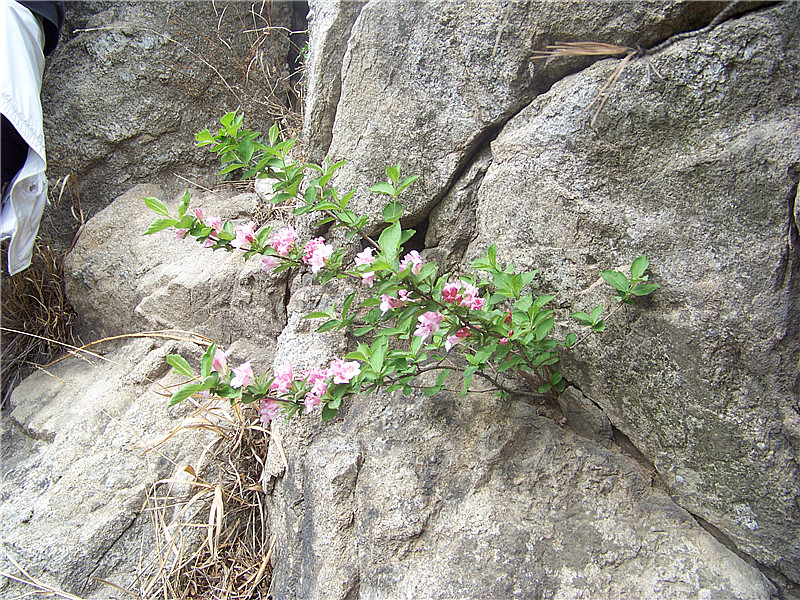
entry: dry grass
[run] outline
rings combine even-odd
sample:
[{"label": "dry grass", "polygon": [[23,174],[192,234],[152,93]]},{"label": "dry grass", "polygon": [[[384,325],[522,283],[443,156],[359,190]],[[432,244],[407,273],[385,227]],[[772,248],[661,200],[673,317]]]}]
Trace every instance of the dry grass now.
[{"label": "dry grass", "polygon": [[[146,509],[150,514],[158,543],[158,565],[155,573],[137,595],[149,599],[163,598],[168,599],[201,598],[235,600],[267,598],[271,572],[270,561],[275,544],[268,539],[267,515],[261,483],[267,454],[268,433],[261,425],[253,408],[234,407],[232,414],[213,401],[201,406],[174,431],[152,445],[151,450],[175,435],[192,434],[199,429],[215,433],[216,441],[198,463],[199,474],[194,467],[184,467],[182,477],[164,481],[148,499]],[[182,486],[189,486],[188,496],[181,491]]]},{"label": "dry grass", "polygon": [[[59,342],[74,343],[72,328],[76,317],[65,296],[63,284],[63,255],[56,254],[47,243],[38,239],[34,248],[32,265],[26,270],[11,276],[4,275],[2,279],[2,292],[0,296],[2,315],[2,405],[5,406],[15,386],[39,364],[47,362],[62,352]],[[5,245],[2,254],[3,267],[7,263]],[[33,335],[26,335],[9,331],[9,329]]]},{"label": "dry grass", "polygon": [[533,53],[533,59],[540,59],[570,56],[625,56],[601,89],[595,96],[590,104],[581,112],[581,116],[593,106],[599,102],[590,122],[590,126],[594,126],[597,119],[610,95],[610,91],[631,59],[639,55],[643,52],[626,46],[593,42],[560,42],[552,46],[547,46],[548,51],[537,51]]}]

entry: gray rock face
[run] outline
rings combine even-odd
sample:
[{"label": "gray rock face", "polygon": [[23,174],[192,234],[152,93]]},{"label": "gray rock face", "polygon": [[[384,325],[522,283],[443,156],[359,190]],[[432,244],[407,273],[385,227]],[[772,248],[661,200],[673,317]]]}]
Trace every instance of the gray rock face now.
[{"label": "gray rock face", "polygon": [[[177,174],[208,186],[216,169],[214,156],[195,146],[194,134],[202,129],[218,127],[220,116],[229,110],[244,109],[253,128],[266,130],[285,108],[271,98],[288,102],[288,60],[292,2],[279,2],[263,5],[235,2],[69,2],[62,44],[49,60],[42,91],[49,177],[53,181],[72,173],[80,184],[82,209],[88,218],[137,183],[158,183],[175,193],[186,184],[176,179]],[[66,202],[48,209],[43,222],[49,236],[67,248],[77,227]]]},{"label": "gray rock face", "polygon": [[[100,600],[118,592],[92,578],[105,579],[132,590],[139,590],[158,563],[153,524],[154,493],[158,481],[179,476],[184,464],[200,469],[198,462],[211,437],[196,429],[191,435],[179,435],[148,454],[143,453],[146,443],[166,435],[178,425],[187,408],[167,410],[162,388],[150,381],[168,385],[177,383],[176,377],[166,373],[165,353],[197,354],[197,350],[173,341],[162,345],[147,339],[136,339],[108,353],[103,361],[93,358],[70,358],[29,377],[12,393],[11,406],[3,419],[3,477],[0,486],[0,525],[4,553],[0,560],[3,572],[20,575],[7,556],[14,558],[32,577],[70,593]],[[35,589],[0,578],[0,598],[21,598]]]},{"label": "gray rock face", "polygon": [[774,589],[758,572],[724,548],[666,495],[654,492],[634,461],[566,432],[525,403],[501,401],[488,394],[473,393],[461,399],[443,393],[433,398],[373,395],[353,402],[343,418],[332,424],[274,424],[289,460],[289,468],[275,484],[272,524],[278,539],[273,586],[276,598],[656,598],[684,599],[702,592],[712,598],[771,598]]},{"label": "gray rock face", "polygon": [[[530,53],[556,41],[597,41],[647,46],[710,22],[722,5],[671,3],[598,4],[508,3],[505,12],[487,4],[369,2],[354,21],[341,67],[341,92],[332,126],[329,157],[350,159],[337,181],[344,190],[377,181],[385,165],[402,161],[407,173],[421,173],[421,183],[405,199],[412,223],[427,220],[427,256],[459,264],[496,242],[502,260],[541,270],[541,292],[557,291],[564,315],[611,299],[598,274],[648,252],[658,295],[616,314],[600,341],[590,339],[564,360],[565,374],[581,391],[562,398],[565,430],[521,402],[502,403],[477,391],[459,400],[443,394],[430,399],[379,396],[358,399],[331,425],[310,422],[274,425],[289,459],[289,468],[271,471],[272,528],[279,538],[273,585],[277,598],[463,598],[796,597],[798,577],[798,314],[796,197],[798,173],[798,6],[757,8],[628,65],[593,128],[585,111],[620,61],[553,59],[531,64]],[[609,422],[626,436],[665,483],[668,496],[611,439]],[[309,333],[286,329],[278,349],[308,345]],[[332,118],[314,113],[307,119],[307,132]],[[328,43],[312,26],[311,45]],[[311,144],[329,145],[322,132]],[[379,214],[362,196],[360,207]],[[747,557],[746,564],[718,541]]]},{"label": "gray rock face", "polygon": [[492,145],[493,163],[482,182],[478,210],[478,234],[472,253],[495,241],[503,257],[526,268],[541,267],[543,289],[561,289],[575,310],[611,300],[602,286],[581,294],[599,279],[599,270],[627,263],[646,250],[662,290],[649,302],[630,308],[610,322],[610,330],[581,349],[565,363],[566,372],[654,464],[681,505],[720,528],[744,553],[800,582],[798,454],[784,425],[798,409],[798,253],[790,237],[800,154],[800,90],[795,75],[800,67],[797,5],[760,12],[724,24],[705,37],[680,42],[647,61],[631,64],[598,119],[594,130],[578,116],[617,64],[603,62],[559,83],[510,121]]},{"label": "gray rock face", "polygon": [[[463,399],[445,392],[430,398],[382,394],[355,398],[331,424],[311,418],[273,425],[266,465],[270,528],[277,539],[272,589],[278,599],[479,598],[797,598],[800,572],[798,496],[800,312],[798,202],[800,106],[800,10],[795,3],[772,6],[735,5],[749,11],[628,65],[592,129],[585,109],[620,62],[583,58],[531,61],[531,53],[557,41],[595,41],[651,46],[675,34],[705,26],[724,6],[719,3],[372,3],[312,3],[310,110],[306,126],[311,151],[351,160],[337,181],[344,190],[380,179],[385,165],[402,161],[405,172],[423,175],[406,199],[412,221],[427,227],[425,256],[458,269],[493,242],[502,260],[540,270],[541,292],[557,291],[561,315],[611,301],[599,271],[626,265],[646,251],[661,291],[614,315],[601,339],[590,338],[564,359],[563,370],[574,388],[550,406],[532,406],[519,398],[499,399],[476,386]],[[140,470],[120,422],[151,436],[169,428],[165,402],[143,383],[164,376],[163,349],[138,340],[115,351],[108,358],[141,365],[139,377],[88,370],[73,360],[29,379],[14,393],[0,509],[6,546],[35,574],[83,595],[90,576],[133,578],[133,568],[119,560],[145,530],[135,514],[150,479],[134,477]],[[328,306],[347,292],[333,284],[318,289],[309,275],[274,281],[255,264],[163,234],[141,237],[151,219],[141,196],[166,197],[156,186],[142,186],[121,197],[89,222],[67,264],[68,291],[89,337],[171,326],[197,330],[262,361],[310,367],[346,353],[348,340],[330,333],[320,336],[302,315]],[[244,221],[257,205],[253,195],[199,195],[195,203],[208,212]],[[380,209],[359,196],[355,203],[377,215]],[[5,584],[4,596],[18,597],[18,588]],[[159,462],[152,477],[170,472]]]},{"label": "gray rock face", "polygon": [[[532,52],[558,41],[601,40],[622,45],[650,45],[677,31],[699,27],[711,20],[721,5],[682,2],[588,3],[510,2],[499,8],[496,3],[479,0],[459,3],[442,0],[431,2],[371,2],[362,8],[353,26],[341,68],[341,87],[329,144],[329,157],[351,161],[340,173],[339,180],[348,190],[357,185],[367,187],[385,178],[383,167],[402,161],[408,172],[422,175],[414,193],[405,199],[413,222],[427,215],[431,202],[437,202],[471,159],[473,153],[513,115],[558,79],[592,61],[585,58],[562,61],[532,61]],[[334,20],[326,14],[318,31],[316,21],[310,37],[311,48],[324,51],[330,43],[329,23]],[[331,120],[332,102],[310,106],[324,114],[309,113],[306,133],[312,133]],[[350,3],[313,3],[315,14],[339,8],[338,20],[346,22],[354,9]],[[327,147],[328,135],[321,132],[311,140],[312,147]],[[359,195],[361,209],[370,209],[369,200]],[[331,67],[338,70],[338,61],[333,57]]]},{"label": "gray rock face", "polygon": [[[265,275],[258,260],[244,261],[241,254],[205,249],[191,239],[180,241],[175,239],[174,229],[147,236],[142,235],[157,215],[144,205],[143,197],[155,197],[167,201],[164,192],[156,186],[142,185],[128,191],[86,224],[76,245],[65,262],[66,289],[70,301],[80,316],[85,337],[93,339],[138,331],[168,328],[191,330],[210,337],[226,345],[241,338],[267,345],[272,345],[285,323],[286,280]],[[202,209],[205,215],[215,215],[227,220],[238,220],[243,223],[251,217],[258,204],[256,194],[207,193],[193,196],[191,205]],[[167,204],[174,215],[177,209],[177,198]]]}]

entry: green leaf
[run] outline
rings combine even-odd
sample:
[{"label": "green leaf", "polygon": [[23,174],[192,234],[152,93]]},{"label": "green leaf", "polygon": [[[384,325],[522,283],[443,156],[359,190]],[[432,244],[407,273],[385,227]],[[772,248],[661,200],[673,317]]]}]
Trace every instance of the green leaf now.
[{"label": "green leaf", "polygon": [[171,365],[176,373],[190,377],[194,377],[194,375],[189,364],[182,356],[173,354],[166,356],[166,362]]},{"label": "green leaf", "polygon": [[161,218],[155,220],[147,229],[143,235],[147,235],[155,233],[163,230],[173,226],[179,223],[179,221],[175,219],[171,218]]},{"label": "green leaf", "polygon": [[437,376],[436,383],[435,381],[436,386],[441,387],[445,382],[451,371],[447,369],[440,372],[441,373]]},{"label": "green leaf", "polygon": [[601,319],[591,325],[591,329],[596,332],[600,333],[600,332],[604,331],[605,327],[605,323],[603,319]]},{"label": "green leaf", "polygon": [[144,203],[152,210],[158,214],[169,217],[169,211],[166,205],[161,201],[155,198],[143,198]]},{"label": "green leaf", "polygon": [[204,354],[201,360],[201,375],[204,379],[210,375],[214,356],[216,351],[216,344],[212,343]]},{"label": "green leaf", "polygon": [[656,283],[652,283],[648,284],[640,284],[634,287],[631,291],[633,295],[638,296],[645,296],[650,294],[654,291],[660,287],[660,285]]},{"label": "green leaf", "polygon": [[169,403],[169,407],[179,403],[199,391],[203,388],[203,384],[187,384],[179,390],[173,394]]},{"label": "green leaf", "polygon": [[567,347],[571,347],[577,340],[577,335],[573,333],[571,333],[566,336],[564,344]]},{"label": "green leaf", "polygon": [[320,318],[329,318],[333,316],[330,312],[315,311],[306,315],[302,317],[303,319]]},{"label": "green leaf", "polygon": [[386,194],[391,196],[395,196],[395,189],[390,183],[386,182],[381,182],[374,185],[369,188],[371,192],[378,193]]},{"label": "green leaf", "polygon": [[328,321],[319,327],[315,330],[317,333],[321,333],[329,331],[336,328],[340,325],[341,321],[333,319]]},{"label": "green leaf", "polygon": [[396,221],[401,218],[403,210],[402,206],[398,201],[393,201],[386,205],[383,211],[383,218],[385,222],[392,223]]},{"label": "green leaf", "polygon": [[396,184],[399,179],[400,173],[400,168],[401,166],[399,162],[396,166],[390,166],[385,169],[385,171],[390,181]]},{"label": "green leaf", "polygon": [[433,274],[434,278],[437,272],[438,268],[435,262],[429,262],[424,264],[419,273],[416,277],[418,281],[424,281]]},{"label": "green leaf", "polygon": [[239,144],[238,153],[241,160],[245,164],[249,163],[252,157],[255,150],[255,147],[252,141],[248,139],[243,139]]},{"label": "green leaf", "polygon": [[408,187],[418,179],[420,175],[411,175],[413,176],[406,177],[400,184],[397,188],[397,192],[398,194]]},{"label": "green leaf", "polygon": [[608,270],[601,273],[602,278],[609,284],[622,293],[627,293],[629,285],[627,277],[624,274],[617,271]]},{"label": "green leaf", "polygon": [[552,388],[551,384],[547,383],[542,385],[537,389],[537,393],[543,394],[548,392]]},{"label": "green leaf", "polygon": [[590,321],[591,319],[592,323],[596,323],[602,313],[603,308],[602,304],[599,304],[598,306],[593,309],[590,316]]},{"label": "green leaf", "polygon": [[369,362],[374,372],[379,373],[382,371],[388,349],[388,337],[381,336],[372,344]]},{"label": "green leaf", "polygon": [[536,329],[535,334],[537,341],[544,339],[550,331],[554,325],[554,318],[550,317],[539,325]]},{"label": "green leaf", "polygon": [[429,398],[442,391],[442,388],[438,386],[433,386],[435,387],[428,387],[423,390],[423,393],[425,397]]},{"label": "green leaf", "polygon": [[389,262],[394,261],[397,257],[402,233],[402,229],[398,220],[382,232],[378,241],[380,247],[383,253]]},{"label": "green leaf", "polygon": [[276,143],[279,137],[279,129],[277,123],[274,123],[270,128],[268,132],[270,146],[275,146]]},{"label": "green leaf", "polygon": [[341,314],[341,318],[344,319],[351,305],[356,293],[354,292],[347,296],[344,302]]},{"label": "green leaf", "polygon": [[642,255],[634,260],[631,266],[631,279],[635,281],[636,280],[641,280],[642,276],[649,265],[648,259],[646,258],[646,254]]},{"label": "green leaf", "polygon": [[[540,309],[556,297],[552,295],[544,295],[538,297],[534,303],[537,308]],[[525,310],[524,308],[520,310]]]},{"label": "green leaf", "polygon": [[323,421],[329,421],[336,417],[339,408],[331,408],[329,404],[323,404],[321,412],[321,416]]}]

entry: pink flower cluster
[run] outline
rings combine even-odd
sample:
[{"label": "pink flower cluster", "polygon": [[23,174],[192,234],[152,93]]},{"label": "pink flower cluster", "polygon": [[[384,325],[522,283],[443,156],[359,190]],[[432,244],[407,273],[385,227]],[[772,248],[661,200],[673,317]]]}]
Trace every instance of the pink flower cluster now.
[{"label": "pink flower cluster", "polygon": [[231,241],[231,246],[238,249],[243,249],[245,250],[250,249],[251,245],[255,240],[255,222],[251,221],[243,225],[241,225],[234,228],[235,239]]},{"label": "pink flower cluster", "polygon": [[380,298],[381,301],[380,305],[380,309],[384,315],[388,310],[398,308],[404,306],[410,299],[408,290],[399,290],[397,298],[391,297],[386,294],[382,294]]},{"label": "pink flower cluster", "polygon": [[[249,360],[238,367],[232,369],[233,376],[230,382],[231,388],[238,388],[247,386],[254,378],[254,374]],[[228,374],[227,354],[217,347],[212,361],[211,368],[225,378]]]},{"label": "pink flower cluster", "polygon": [[274,233],[270,241],[270,246],[276,251],[279,256],[286,257],[290,252],[296,240],[296,233],[293,227],[287,226]]},{"label": "pink flower cluster", "polygon": [[424,340],[429,336],[439,330],[443,315],[437,312],[429,311],[418,317],[419,324],[413,335],[420,337]]},{"label": "pink flower cluster", "polygon": [[324,267],[324,263],[333,253],[333,247],[325,242],[324,237],[318,237],[308,241],[305,246],[302,261],[307,264],[311,265],[313,274],[318,272]]},{"label": "pink flower cluster", "polygon": [[448,336],[445,342],[445,349],[449,352],[452,347],[464,341],[464,340],[472,335],[472,333],[468,327],[461,327],[454,335]]},{"label": "pink flower cluster", "polygon": [[221,218],[217,216],[204,217],[202,210],[198,206],[194,210],[196,217],[207,227],[211,228],[211,231],[208,236],[203,245],[205,247],[212,247],[218,240],[218,233],[223,230],[223,224]]},{"label": "pink flower cluster", "polygon": [[[295,374],[291,365],[287,364],[277,365],[274,369],[274,378],[269,390],[282,394],[290,394],[295,381],[304,382],[306,391],[303,403],[306,411],[310,413],[314,408],[322,402],[322,397],[328,391],[329,380],[336,384],[346,384],[359,375],[361,371],[360,364],[356,361],[346,361],[337,358],[332,360],[327,369],[317,368],[299,372]],[[280,401],[274,398],[267,398],[261,401],[260,410],[261,421],[266,424],[277,416]]]},{"label": "pink flower cluster", "polygon": [[401,272],[405,270],[410,266],[411,267],[411,271],[414,275],[418,275],[422,269],[423,263],[422,259],[418,251],[413,250],[406,254],[399,266]]},{"label": "pink flower cluster", "polygon": [[[354,261],[356,266],[366,266],[370,265],[374,262],[375,258],[373,254],[374,251],[372,247],[367,247],[361,252],[357,254]],[[368,271],[361,274],[362,280],[362,284],[368,287],[373,287],[375,279],[375,271]]]},{"label": "pink flower cluster", "polygon": [[466,284],[462,286],[456,283],[447,283],[442,290],[442,301],[468,307],[473,310],[481,310],[485,304],[485,299],[479,296],[479,292],[476,286],[470,284]]}]

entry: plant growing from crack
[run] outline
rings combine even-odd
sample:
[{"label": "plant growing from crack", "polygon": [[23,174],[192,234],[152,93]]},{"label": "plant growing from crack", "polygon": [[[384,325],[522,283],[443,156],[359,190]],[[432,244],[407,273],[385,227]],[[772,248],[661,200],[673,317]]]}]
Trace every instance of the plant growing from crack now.
[{"label": "plant growing from crack", "polygon": [[[277,272],[309,267],[321,285],[335,279],[350,280],[356,287],[339,306],[309,314],[304,318],[324,320],[316,331],[346,330],[360,341],[344,358],[334,358],[328,365],[301,371],[285,363],[257,376],[248,362],[230,369],[224,351],[212,343],[201,359],[199,374],[179,354],[166,357],[174,371],[191,379],[171,397],[171,405],[198,393],[248,403],[259,402],[261,418],[266,423],[283,411],[287,417],[320,408],[323,420],[332,419],[348,396],[380,390],[410,393],[419,388],[427,398],[443,391],[452,372],[460,373],[460,394],[467,394],[474,376],[486,380],[500,395],[513,392],[506,375],[517,373],[536,389],[535,396],[555,395],[565,390],[566,382],[557,368],[560,348],[570,348],[580,341],[573,331],[559,340],[552,336],[555,323],[554,295],[535,295],[528,291],[538,272],[517,272],[514,264],[501,265],[494,245],[470,265],[474,274],[458,276],[440,272],[436,263],[426,262],[415,249],[405,253],[404,246],[415,232],[400,225],[403,209],[398,196],[416,181],[417,176],[402,177],[400,164],[386,168],[387,180],[371,186],[370,191],[390,198],[382,214],[385,227],[376,240],[365,232],[369,218],[355,213],[348,206],[356,190],[343,195],[329,182],[344,162],[322,165],[292,162],[287,155],[296,140],[278,141],[278,127],[273,126],[268,135],[269,144],[258,143],[259,159],[254,167],[246,167],[253,155],[229,149],[260,138],[260,134],[239,128],[242,120],[232,112],[222,118],[229,139],[212,147],[230,171],[242,169],[275,179],[273,202],[297,201],[296,216],[315,212],[321,217],[316,226],[345,229],[350,240],[359,238],[363,248],[351,259],[346,247],[335,248],[322,236],[301,242],[292,226],[257,228],[254,222],[237,225],[203,213],[198,207],[189,212],[190,194],[185,192],[173,217],[164,203],[152,197],[143,200],[159,216],[144,233],[149,234],[175,227],[179,239],[191,237],[209,248],[244,252],[244,258],[260,256],[264,270]],[[618,271],[603,271],[602,278],[616,289],[615,299],[622,305],[652,293],[659,285],[647,282],[648,260],[644,254],[632,262],[629,277]],[[606,328],[600,304],[589,313],[577,312],[572,315],[581,325],[598,334]],[[421,374],[437,374],[432,383],[419,383]],[[207,136],[199,134],[201,146]]]}]

